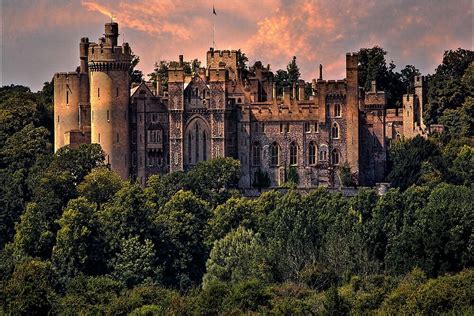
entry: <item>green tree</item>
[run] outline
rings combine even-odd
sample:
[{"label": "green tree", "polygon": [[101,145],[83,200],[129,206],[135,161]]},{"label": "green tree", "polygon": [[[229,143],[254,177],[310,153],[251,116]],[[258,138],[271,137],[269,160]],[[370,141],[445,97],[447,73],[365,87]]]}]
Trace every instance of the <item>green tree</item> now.
[{"label": "green tree", "polygon": [[287,66],[288,78],[288,83],[289,83],[291,87],[293,84],[297,84],[300,77],[300,71],[298,66],[296,62],[296,56],[293,56],[292,60],[290,62]]},{"label": "green tree", "polygon": [[139,70],[135,69],[138,64],[140,61],[140,57],[132,53],[132,58],[129,70],[130,84],[135,83],[141,83],[143,79],[143,72]]},{"label": "green tree", "polygon": [[180,190],[186,189],[186,174],[182,171],[176,171],[168,174],[162,175],[153,175],[148,178],[147,185],[145,192],[148,201],[152,206],[152,207],[157,209],[162,206],[175,194]]},{"label": "green tree", "polygon": [[450,171],[457,179],[457,182],[467,185],[474,183],[474,148],[470,146],[464,145],[460,150],[456,158],[453,162]]},{"label": "green tree", "polygon": [[64,212],[58,222],[60,226],[56,236],[56,243],[52,253],[52,258],[53,265],[58,271],[63,283],[67,283],[71,279],[80,273],[93,274],[97,274],[105,272],[105,257],[103,251],[105,245],[98,227],[98,220],[95,205],[81,196],[80,198],[70,200]]},{"label": "green tree", "polygon": [[113,262],[113,269],[112,276],[127,286],[132,287],[145,281],[153,281],[158,279],[160,271],[155,266],[155,252],[153,243],[150,239],[145,239],[144,242],[140,242],[139,237],[135,236],[127,239],[122,239],[120,245],[120,250]]},{"label": "green tree", "polygon": [[92,170],[89,174],[85,176],[83,182],[80,183],[77,188],[79,196],[82,196],[86,198],[90,201],[96,203],[99,209],[103,203],[107,202],[113,198],[113,197],[125,184],[124,182],[118,174],[104,167],[100,167]]},{"label": "green tree", "polygon": [[203,279],[203,287],[205,288],[211,283],[217,280],[226,283],[235,283],[247,279],[255,278],[265,282],[270,280],[269,266],[266,261],[264,245],[260,240],[259,235],[254,233],[250,230],[240,227],[225,236],[224,238],[215,242],[212,249],[206,264],[206,273]]},{"label": "green tree", "polygon": [[55,304],[57,298],[54,289],[54,281],[50,263],[38,260],[29,260],[17,265],[13,274],[1,291],[0,300],[5,313],[11,315],[46,315],[51,313]]},{"label": "green tree", "polygon": [[158,245],[158,257],[163,268],[164,281],[168,284],[184,289],[193,284],[198,284],[202,277],[205,267],[205,261],[208,255],[208,248],[205,243],[208,226],[207,222],[210,218],[210,213],[208,204],[188,191],[178,191],[155,215],[154,222],[161,232],[160,240],[163,241]]}]

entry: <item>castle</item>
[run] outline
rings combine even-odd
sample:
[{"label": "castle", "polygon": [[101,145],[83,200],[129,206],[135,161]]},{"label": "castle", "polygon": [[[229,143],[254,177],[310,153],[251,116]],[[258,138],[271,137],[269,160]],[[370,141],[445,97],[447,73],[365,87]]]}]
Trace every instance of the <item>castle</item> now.
[{"label": "castle", "polygon": [[387,142],[399,137],[412,137],[419,134],[424,135],[429,131],[422,121],[423,109],[426,98],[426,79],[420,76],[415,78],[415,93],[403,96],[403,109],[387,109],[384,91],[378,91],[374,81],[371,91],[366,92],[358,86],[358,53],[346,53],[346,78],[342,80],[323,80],[322,65],[318,79],[312,81],[312,95],[305,97],[303,80],[283,89],[283,96],[279,95],[270,66],[265,67],[259,63],[246,72],[239,68],[239,51],[222,51],[211,49],[207,52],[205,68],[195,68],[190,75],[185,70],[183,57],[179,55],[179,62],[168,70],[168,91],[163,91],[161,81],[155,87],[149,82],[130,86],[129,73],[132,54],[129,44],[118,45],[118,24],[113,22],[105,24],[105,34],[97,43],[89,42],[88,38],[82,38],[79,45],[80,65],[75,72],[55,73],[54,79],[55,150],[68,144],[97,143],[103,148],[107,162],[121,177],[135,179],[144,186],[148,176],[189,169],[201,161],[217,157],[233,157],[240,160],[241,170],[240,188],[247,189],[255,186],[257,174],[267,174],[271,187],[277,187],[286,181],[290,167],[298,173],[298,187],[309,188],[322,185],[332,187],[341,186],[341,170],[344,165],[350,172],[355,183],[369,186],[384,180],[386,169]]}]

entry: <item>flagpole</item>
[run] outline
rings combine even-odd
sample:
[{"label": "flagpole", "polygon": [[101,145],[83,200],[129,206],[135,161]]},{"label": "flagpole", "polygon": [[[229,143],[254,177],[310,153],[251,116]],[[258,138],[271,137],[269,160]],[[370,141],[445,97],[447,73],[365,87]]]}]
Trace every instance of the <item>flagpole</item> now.
[{"label": "flagpole", "polygon": [[215,49],[215,16],[216,16],[214,4],[213,5],[213,40],[212,38],[213,49]]}]

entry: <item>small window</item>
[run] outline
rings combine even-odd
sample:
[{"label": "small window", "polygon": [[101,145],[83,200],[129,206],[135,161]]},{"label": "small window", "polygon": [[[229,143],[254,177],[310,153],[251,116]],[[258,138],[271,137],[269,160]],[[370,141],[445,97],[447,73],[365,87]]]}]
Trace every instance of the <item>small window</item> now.
[{"label": "small window", "polygon": [[283,123],[280,123],[280,133],[283,133]]},{"label": "small window", "polygon": [[69,105],[69,91],[66,91],[66,105]]},{"label": "small window", "polygon": [[100,88],[98,88],[98,90],[97,95],[99,99],[100,97]]},{"label": "small window", "polygon": [[331,130],[331,134],[332,138],[337,139],[339,138],[339,127],[337,123],[334,123],[332,126]]},{"label": "small window", "polygon": [[119,133],[117,133],[116,136],[116,142],[119,143]]},{"label": "small window", "polygon": [[137,161],[136,157],[137,159],[136,153],[134,150],[132,153],[132,166],[136,166],[136,159]]},{"label": "small window", "polygon": [[332,164],[334,165],[338,165],[340,160],[340,155],[338,150],[336,149],[335,148],[332,152],[331,159]]},{"label": "small window", "polygon": [[295,142],[292,142],[290,146],[290,165],[297,165],[297,146]]},{"label": "small window", "polygon": [[271,147],[271,165],[276,166],[279,164],[279,147],[277,143],[273,143]]},{"label": "small window", "polygon": [[314,143],[312,142],[310,142],[308,149],[308,159],[309,165],[315,165],[316,163],[316,147]]},{"label": "small window", "polygon": [[310,123],[308,122],[304,122],[304,131],[305,133],[309,133],[310,131]]},{"label": "small window", "polygon": [[255,143],[252,148],[252,161],[254,166],[259,166],[261,162],[261,148],[259,143]]},{"label": "small window", "polygon": [[107,112],[107,122],[110,122],[110,114],[108,109]]},{"label": "small window", "polygon": [[260,124],[260,130],[261,128],[260,132],[264,133],[265,129],[265,125],[262,121]]},{"label": "small window", "polygon": [[116,97],[120,96],[119,95],[119,89],[117,86],[116,91]]},{"label": "small window", "polygon": [[319,133],[319,131],[318,122],[316,122],[312,125],[314,125],[314,131],[315,133]]},{"label": "small window", "polygon": [[287,123],[286,124],[285,132],[288,133],[290,130],[290,125],[291,124]]},{"label": "small window", "polygon": [[326,145],[322,145],[320,146],[319,155],[319,160],[322,161],[327,161],[327,152],[328,150]]},{"label": "small window", "polygon": [[336,105],[335,103],[334,109],[334,113],[335,117],[341,117],[341,106],[338,102]]},{"label": "small window", "polygon": [[101,139],[100,141],[101,136],[100,138],[100,133],[98,133],[98,141],[100,144]]}]

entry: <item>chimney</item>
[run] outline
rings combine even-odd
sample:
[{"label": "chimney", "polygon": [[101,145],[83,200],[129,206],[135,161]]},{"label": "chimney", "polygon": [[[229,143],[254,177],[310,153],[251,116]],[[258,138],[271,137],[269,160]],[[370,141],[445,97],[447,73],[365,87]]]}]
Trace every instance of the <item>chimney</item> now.
[{"label": "chimney", "polygon": [[319,80],[323,80],[323,66],[321,63],[319,66]]},{"label": "chimney", "polygon": [[296,87],[296,82],[294,82],[292,86],[292,98],[296,100],[296,90],[297,92]]},{"label": "chimney", "polygon": [[277,83],[273,82],[273,86],[272,93],[273,100],[276,100],[277,98],[277,89],[276,84]]},{"label": "chimney", "polygon": [[377,81],[373,80],[371,82],[371,92],[377,93],[375,92],[377,92],[376,83],[376,82]]},{"label": "chimney", "polygon": [[305,94],[304,89],[305,91],[305,84],[304,80],[299,80],[298,89],[298,100],[304,100]]},{"label": "chimney", "polygon": [[291,88],[288,86],[284,86],[283,89],[283,101],[286,105],[290,104],[291,92]]},{"label": "chimney", "polygon": [[183,61],[183,55],[179,55],[179,67],[183,67],[184,62]]}]

